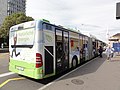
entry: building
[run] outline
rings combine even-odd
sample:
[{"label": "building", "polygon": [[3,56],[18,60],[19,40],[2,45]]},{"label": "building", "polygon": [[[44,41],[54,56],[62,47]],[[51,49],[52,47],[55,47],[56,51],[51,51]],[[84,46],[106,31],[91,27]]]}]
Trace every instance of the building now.
[{"label": "building", "polygon": [[109,38],[110,45],[115,49],[115,52],[120,52],[120,33],[118,33]]},{"label": "building", "polygon": [[25,13],[26,11],[26,0],[0,0],[0,26],[1,26],[6,16],[13,14],[11,13],[21,12]]}]

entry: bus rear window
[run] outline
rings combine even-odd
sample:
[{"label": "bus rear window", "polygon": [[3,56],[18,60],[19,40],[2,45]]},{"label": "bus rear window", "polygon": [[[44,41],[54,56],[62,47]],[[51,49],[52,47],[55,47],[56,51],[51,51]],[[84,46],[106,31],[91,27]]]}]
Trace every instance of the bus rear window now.
[{"label": "bus rear window", "polygon": [[32,47],[34,42],[34,35],[35,31],[34,28],[28,28],[30,29],[17,30],[11,31],[10,34],[10,38],[11,46],[12,48],[17,47]]}]

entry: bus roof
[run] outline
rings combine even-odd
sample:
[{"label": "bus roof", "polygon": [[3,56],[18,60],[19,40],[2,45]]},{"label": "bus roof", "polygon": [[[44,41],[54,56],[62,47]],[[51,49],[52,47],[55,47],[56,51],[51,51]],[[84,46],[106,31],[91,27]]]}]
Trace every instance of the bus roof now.
[{"label": "bus roof", "polygon": [[35,27],[36,23],[36,22],[41,23],[45,23],[53,26],[67,31],[71,31],[77,33],[78,33],[84,36],[91,37],[89,36],[94,37],[92,38],[98,39],[96,37],[92,35],[92,36],[91,35],[90,33],[90,36],[87,34],[83,33],[82,33],[78,30],[77,30],[67,27],[60,25],[51,24],[48,20],[44,19],[37,19],[37,20],[25,22],[17,25],[12,26],[10,29],[10,31],[12,31],[21,29],[25,28],[24,29],[26,28]]}]

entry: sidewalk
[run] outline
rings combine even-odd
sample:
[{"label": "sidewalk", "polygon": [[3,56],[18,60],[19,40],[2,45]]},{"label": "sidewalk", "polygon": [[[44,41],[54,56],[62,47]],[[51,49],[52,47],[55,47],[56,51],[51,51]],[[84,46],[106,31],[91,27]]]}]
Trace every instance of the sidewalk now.
[{"label": "sidewalk", "polygon": [[9,52],[9,48],[0,48],[0,53],[8,53]]},{"label": "sidewalk", "polygon": [[112,58],[112,61],[106,61],[106,57],[104,54],[103,58],[99,58],[99,57],[95,59],[86,65],[85,65],[82,67],[78,69],[70,74],[66,76],[60,80],[56,81],[52,84],[44,89],[45,90],[120,90],[120,55],[116,55],[116,57]]}]

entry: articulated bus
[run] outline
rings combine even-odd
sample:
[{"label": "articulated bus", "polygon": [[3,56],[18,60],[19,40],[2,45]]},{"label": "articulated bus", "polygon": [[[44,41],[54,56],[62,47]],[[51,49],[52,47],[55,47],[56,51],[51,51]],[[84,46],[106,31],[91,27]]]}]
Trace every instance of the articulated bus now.
[{"label": "articulated bus", "polygon": [[37,79],[42,79],[58,74],[67,70],[71,68],[75,68],[76,66],[85,62],[97,56],[98,55],[97,51],[98,45],[100,42],[102,46],[102,42],[95,38],[91,36],[87,36],[83,34],[80,33],[80,32],[69,29],[59,26],[55,25],[43,20],[34,20],[36,21],[31,21],[23,23],[13,26],[10,28],[9,39],[9,49],[10,55],[9,70],[16,73],[32,78]]}]

